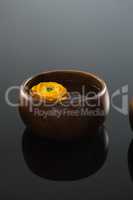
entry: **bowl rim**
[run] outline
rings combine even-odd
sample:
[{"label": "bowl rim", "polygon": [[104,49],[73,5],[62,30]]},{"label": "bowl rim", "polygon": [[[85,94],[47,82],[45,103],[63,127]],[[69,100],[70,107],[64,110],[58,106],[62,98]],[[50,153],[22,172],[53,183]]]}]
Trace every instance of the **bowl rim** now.
[{"label": "bowl rim", "polygon": [[[26,90],[24,90],[29,81],[31,81],[31,80],[36,78],[41,75],[44,75],[50,73],[56,73],[60,72],[65,73],[70,72],[74,74],[74,73],[79,74],[81,74],[92,77],[94,79],[100,83],[101,87],[100,92],[99,90],[95,97],[98,98],[99,98],[104,95],[107,90],[107,88],[106,84],[104,80],[100,78],[96,75],[93,73],[85,71],[72,69],[73,70],[69,69],[62,69],[64,70],[57,69],[53,70],[55,69],[51,70],[47,70],[43,72],[41,72],[28,78],[29,79],[24,80],[20,86],[20,89],[21,95],[25,97],[26,99],[31,98],[31,95],[26,92],[24,91]],[[92,97],[87,97],[88,100],[94,98]]]}]

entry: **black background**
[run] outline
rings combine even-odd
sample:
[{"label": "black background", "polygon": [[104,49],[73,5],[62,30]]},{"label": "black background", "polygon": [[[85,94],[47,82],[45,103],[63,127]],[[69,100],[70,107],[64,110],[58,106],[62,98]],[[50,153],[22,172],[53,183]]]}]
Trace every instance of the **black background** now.
[{"label": "black background", "polygon": [[[128,84],[129,88],[129,99],[131,98],[133,86],[132,84],[133,48],[133,25],[132,21],[133,17],[133,2],[130,0],[125,1],[121,0],[81,0],[37,0],[0,0],[0,94],[1,108],[0,115],[1,119],[0,128],[0,199],[46,199],[50,200],[55,199],[95,199],[133,199],[133,187],[132,174],[133,168],[132,159],[133,153],[131,141],[132,141],[132,132],[130,128],[128,117],[121,114],[111,107],[111,111],[106,123],[106,127],[109,138],[109,149],[106,160],[102,167],[93,175],[72,181],[57,181],[46,178],[39,177],[29,169],[24,159],[22,148],[22,144],[25,128],[20,118],[16,108],[9,107],[5,100],[5,93],[8,87],[15,85],[20,85],[22,81],[32,75],[48,69],[78,69],[93,72],[105,79],[109,89],[110,95],[118,88],[120,88],[124,85]],[[18,97],[16,93],[11,95],[14,100]],[[117,103],[121,107],[121,97]]]}]

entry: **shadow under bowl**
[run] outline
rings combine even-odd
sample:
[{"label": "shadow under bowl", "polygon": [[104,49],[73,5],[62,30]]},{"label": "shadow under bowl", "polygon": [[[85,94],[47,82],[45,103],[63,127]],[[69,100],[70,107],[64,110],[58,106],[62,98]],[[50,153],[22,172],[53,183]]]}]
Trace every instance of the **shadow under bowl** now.
[{"label": "shadow under bowl", "polygon": [[[96,76],[90,73],[81,71],[71,70],[59,70],[53,71],[44,72],[31,78],[30,78],[23,83],[20,88],[20,102],[19,111],[22,119],[26,126],[30,128],[34,134],[42,137],[46,137],[56,139],[71,139],[78,138],[84,136],[85,130],[92,130],[89,132],[87,131],[87,134],[91,133],[104,123],[109,111],[109,96],[107,88],[105,82]],[[30,89],[35,85],[41,82],[57,82],[61,84],[66,87],[71,97],[66,100],[52,104],[36,99],[30,95]]]}]

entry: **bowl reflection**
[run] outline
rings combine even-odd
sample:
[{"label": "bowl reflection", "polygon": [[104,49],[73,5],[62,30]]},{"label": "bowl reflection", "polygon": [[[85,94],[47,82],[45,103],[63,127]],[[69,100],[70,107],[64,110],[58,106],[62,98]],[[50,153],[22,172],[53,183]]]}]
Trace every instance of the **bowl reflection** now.
[{"label": "bowl reflection", "polygon": [[132,140],[129,146],[128,153],[128,164],[129,172],[132,180],[133,182],[133,140]]},{"label": "bowl reflection", "polygon": [[[133,182],[133,138],[129,146],[128,153],[128,163],[129,173],[131,177],[131,178]],[[133,99],[131,99],[129,103],[129,120],[131,129],[133,132]]]},{"label": "bowl reflection", "polygon": [[105,161],[107,155],[108,149],[108,143],[109,139],[106,130],[102,127],[97,130],[93,137],[75,141],[61,141],[57,141],[45,139],[42,140],[33,136],[30,130],[26,129],[24,132],[22,140],[22,148],[25,162],[31,171],[35,174],[41,177],[53,180],[76,180],[87,177],[97,172],[103,165]]}]

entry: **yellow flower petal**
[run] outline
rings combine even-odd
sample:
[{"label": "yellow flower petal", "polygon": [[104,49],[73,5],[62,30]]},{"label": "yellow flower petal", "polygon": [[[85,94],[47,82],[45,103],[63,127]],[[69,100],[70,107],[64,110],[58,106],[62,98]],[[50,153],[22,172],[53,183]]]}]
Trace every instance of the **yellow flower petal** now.
[{"label": "yellow flower petal", "polygon": [[62,85],[58,83],[54,82],[42,82],[36,85],[31,88],[31,95],[33,96],[40,97],[38,98],[43,99],[47,101],[59,101],[64,100],[68,97],[68,93],[66,88]]}]

